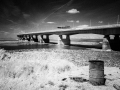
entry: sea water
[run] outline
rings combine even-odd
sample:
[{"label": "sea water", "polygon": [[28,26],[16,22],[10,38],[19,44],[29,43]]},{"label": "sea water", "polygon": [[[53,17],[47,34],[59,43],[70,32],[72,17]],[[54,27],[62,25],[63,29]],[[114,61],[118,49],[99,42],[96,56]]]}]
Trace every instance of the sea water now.
[{"label": "sea water", "polygon": [[102,47],[101,42],[100,44],[101,40],[99,39],[100,40],[96,39],[90,39],[92,40],[88,39],[84,39],[80,40],[73,40],[71,41],[71,45],[58,45],[55,40],[55,44],[54,42],[53,44],[54,41],[49,43],[44,43],[29,41],[31,42],[25,41],[9,41],[11,40],[7,41],[2,41],[4,40],[0,41],[0,48],[4,48],[6,50],[12,50],[27,49],[44,49],[42,48],[49,49],[49,48],[52,49],[50,48],[55,49],[74,49],[78,50],[79,49],[83,49],[81,50],[92,48],[101,49]]}]

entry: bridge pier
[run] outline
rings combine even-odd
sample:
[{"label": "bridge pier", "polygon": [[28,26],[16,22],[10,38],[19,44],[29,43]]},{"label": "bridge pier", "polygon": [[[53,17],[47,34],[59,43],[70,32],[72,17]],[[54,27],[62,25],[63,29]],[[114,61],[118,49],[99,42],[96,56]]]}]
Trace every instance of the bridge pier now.
[{"label": "bridge pier", "polygon": [[45,43],[49,43],[50,42],[49,35],[41,35],[41,37],[44,42]]},{"label": "bridge pier", "polygon": [[58,40],[58,44],[61,45],[61,44],[64,45],[70,45],[70,35],[65,35],[65,37],[62,36],[64,35],[59,35]]},{"label": "bridge pier", "polygon": [[102,45],[102,49],[105,50],[111,50],[111,47],[109,43],[110,38],[108,34],[107,36],[105,35],[103,39]]},{"label": "bridge pier", "polygon": [[112,40],[110,40],[110,44],[112,49],[116,51],[120,51],[120,39],[119,35],[114,35],[114,39]]},{"label": "bridge pier", "polygon": [[42,39],[41,35],[38,35],[38,39],[39,43],[44,43],[43,39]]},{"label": "bridge pier", "polygon": [[120,38],[118,34],[117,34],[113,36],[115,37],[113,38],[111,38],[110,35],[105,35],[105,39],[106,37],[109,42],[111,49],[116,51],[120,51]]},{"label": "bridge pier", "polygon": [[25,35],[24,37],[23,35],[22,40],[26,40]]},{"label": "bridge pier", "polygon": [[20,40],[22,40],[22,37],[20,36],[17,38]]},{"label": "bridge pier", "polygon": [[34,42],[38,42],[38,35],[33,35],[32,38]]},{"label": "bridge pier", "polygon": [[29,41],[31,40],[31,36],[29,35],[25,37],[27,38],[26,39]]}]

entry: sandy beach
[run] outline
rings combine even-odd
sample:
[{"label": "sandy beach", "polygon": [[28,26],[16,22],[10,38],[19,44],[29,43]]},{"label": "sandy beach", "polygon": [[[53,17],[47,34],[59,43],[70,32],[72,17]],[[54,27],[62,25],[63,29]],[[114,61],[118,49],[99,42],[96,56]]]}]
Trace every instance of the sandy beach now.
[{"label": "sandy beach", "polygon": [[[98,50],[100,51],[94,50],[79,50],[51,49],[21,50],[8,51],[1,49],[0,50],[0,90],[119,90],[120,82],[120,56],[120,52],[112,51],[106,51]],[[105,85],[99,86],[95,86],[90,83],[89,82],[89,60],[100,60],[104,61],[104,71],[106,82],[105,80]]]}]

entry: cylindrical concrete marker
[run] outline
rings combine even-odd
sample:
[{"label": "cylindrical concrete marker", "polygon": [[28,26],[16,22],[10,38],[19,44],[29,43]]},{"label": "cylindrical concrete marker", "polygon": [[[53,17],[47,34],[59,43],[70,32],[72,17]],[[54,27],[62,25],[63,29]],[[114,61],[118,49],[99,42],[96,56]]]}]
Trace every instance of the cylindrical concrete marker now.
[{"label": "cylindrical concrete marker", "polygon": [[98,85],[104,85],[105,84],[104,71],[104,62],[99,60],[90,60],[89,63],[89,82],[93,85],[97,86]]}]

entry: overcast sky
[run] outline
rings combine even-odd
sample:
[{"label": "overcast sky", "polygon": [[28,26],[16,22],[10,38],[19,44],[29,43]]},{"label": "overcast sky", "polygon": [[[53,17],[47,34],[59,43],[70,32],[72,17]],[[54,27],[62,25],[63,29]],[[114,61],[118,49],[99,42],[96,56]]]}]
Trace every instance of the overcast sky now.
[{"label": "overcast sky", "polygon": [[75,27],[83,25],[89,26],[90,24],[90,20],[92,26],[97,25],[102,25],[113,24],[117,23],[118,15],[120,15],[120,0],[0,0],[0,39],[3,38],[15,38],[18,33],[24,33],[48,30],[55,29],[57,29],[58,26],[64,26],[68,25],[72,27]]}]

